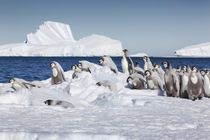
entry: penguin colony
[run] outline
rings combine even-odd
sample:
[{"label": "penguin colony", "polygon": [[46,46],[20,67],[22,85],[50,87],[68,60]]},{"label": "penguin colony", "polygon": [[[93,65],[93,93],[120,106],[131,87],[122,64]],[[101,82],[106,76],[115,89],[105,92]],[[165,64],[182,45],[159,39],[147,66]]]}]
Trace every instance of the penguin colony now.
[{"label": "penguin colony", "polygon": [[[144,66],[145,67],[141,68],[138,62],[135,62],[135,67],[131,58],[130,58],[128,50],[124,48],[124,54],[121,61],[122,69],[123,73],[128,74],[127,80],[128,88],[140,90],[144,89],[157,90],[165,91],[168,97],[176,97],[189,99],[194,101],[197,99],[201,99],[204,97],[210,98],[210,70],[206,70],[206,69],[199,71],[195,65],[191,67],[187,65],[183,66],[183,70],[179,65],[173,68],[171,64],[167,61],[162,62],[162,64],[165,69],[165,72],[160,65],[151,62],[149,57],[145,56],[141,59],[144,61]],[[42,82],[36,81],[31,82],[21,79],[17,78],[13,78],[9,80],[9,82],[14,92],[24,88],[28,89],[36,87],[37,88],[42,88],[43,86]],[[51,73],[52,71],[51,80],[51,84],[54,85],[60,84],[66,81],[63,69],[58,62],[54,61],[50,62]],[[87,61],[79,61],[79,63],[70,67],[74,71],[72,75],[72,79],[78,78],[78,74],[84,72],[93,73],[95,66],[91,63]],[[104,55],[99,60],[99,64],[104,67],[108,67],[114,74],[118,74],[118,69],[116,65],[110,56]],[[70,103],[65,101],[53,100],[50,99],[43,102],[47,105],[57,106],[61,106],[65,108],[72,108],[75,106]],[[107,80],[103,81],[99,81],[95,84],[98,86],[103,86],[108,89],[112,92],[117,92],[116,85],[110,81]]]}]

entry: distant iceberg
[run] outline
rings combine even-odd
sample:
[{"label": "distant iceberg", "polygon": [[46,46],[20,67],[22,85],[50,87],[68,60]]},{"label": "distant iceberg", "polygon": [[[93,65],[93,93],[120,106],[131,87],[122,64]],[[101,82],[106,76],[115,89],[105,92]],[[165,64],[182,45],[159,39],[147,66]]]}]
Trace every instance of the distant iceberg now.
[{"label": "distant iceberg", "polygon": [[0,46],[0,56],[100,56],[104,55],[117,56],[122,56],[123,54],[122,50],[123,50],[121,42],[118,40],[114,40],[110,38],[100,35],[98,35],[94,34],[76,41],[73,36],[69,25],[57,22],[47,21],[48,22],[44,22],[44,24],[39,26],[39,29],[35,32],[37,33],[32,33],[28,34],[25,43],[12,44],[8,44]]},{"label": "distant iceberg", "polygon": [[131,57],[138,57],[149,56],[145,53],[139,53],[135,54],[132,54]]},{"label": "distant iceberg", "polygon": [[210,57],[210,42],[206,42],[208,43],[204,43],[190,46],[182,48],[184,49],[177,50],[175,51],[175,55],[179,56],[194,57]]}]

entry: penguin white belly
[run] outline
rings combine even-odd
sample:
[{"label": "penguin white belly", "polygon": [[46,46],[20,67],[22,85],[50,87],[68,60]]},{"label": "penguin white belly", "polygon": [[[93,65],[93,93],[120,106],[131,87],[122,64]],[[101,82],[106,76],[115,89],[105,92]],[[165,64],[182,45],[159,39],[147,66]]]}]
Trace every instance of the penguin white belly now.
[{"label": "penguin white belly", "polygon": [[191,76],[191,78],[190,78],[192,83],[195,84],[198,82],[198,78],[195,76]]},{"label": "penguin white belly", "polygon": [[22,88],[21,85],[17,84],[19,83],[15,83],[11,86],[13,86],[15,90],[18,90]]},{"label": "penguin white belly", "polygon": [[128,71],[128,63],[125,57],[124,55],[121,61],[123,73],[129,72]]},{"label": "penguin white belly", "polygon": [[53,77],[57,77],[58,73],[57,69],[56,68],[52,68],[52,71]]},{"label": "penguin white belly", "polygon": [[188,76],[184,75],[183,76],[182,83],[183,91],[187,89],[188,81],[189,81]]},{"label": "penguin white belly", "polygon": [[210,95],[210,82],[208,76],[205,75],[204,78],[204,90],[206,94]]},{"label": "penguin white belly", "polygon": [[154,88],[155,86],[153,81],[152,80],[148,80],[148,84],[150,88]]}]

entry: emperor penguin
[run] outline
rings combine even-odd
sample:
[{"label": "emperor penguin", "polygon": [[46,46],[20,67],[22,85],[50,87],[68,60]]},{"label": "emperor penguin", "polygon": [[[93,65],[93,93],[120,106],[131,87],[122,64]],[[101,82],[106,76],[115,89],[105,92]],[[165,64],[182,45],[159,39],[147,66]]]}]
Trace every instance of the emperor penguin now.
[{"label": "emperor penguin", "polygon": [[72,65],[71,69],[74,71],[72,75],[72,79],[74,79],[79,75],[77,74],[82,72],[82,70],[76,65]]},{"label": "emperor penguin", "polygon": [[159,76],[153,75],[153,72],[150,70],[146,70],[145,73],[147,84],[148,88],[152,90],[162,90],[163,91],[164,90],[162,81]]},{"label": "emperor penguin", "polygon": [[201,75],[203,75],[203,84],[204,96],[210,98],[210,74],[209,70],[203,70],[202,72],[201,70]]},{"label": "emperor penguin", "polygon": [[20,89],[24,88],[28,89],[28,85],[27,87],[24,83],[23,84],[21,80],[21,82],[17,80],[14,78],[13,78],[9,80],[9,83],[13,84],[12,85],[12,87],[10,87],[16,91],[20,90]]},{"label": "emperor penguin", "polygon": [[154,70],[155,68],[157,72],[162,81],[163,85],[165,85],[164,76],[165,72],[160,65],[156,64],[154,66]]},{"label": "emperor penguin", "polygon": [[64,72],[62,68],[58,62],[54,61],[53,60],[50,64],[51,70],[52,71],[51,82],[52,85],[59,84],[65,81],[66,81],[64,76]]},{"label": "emperor penguin", "polygon": [[181,70],[181,66],[179,65],[177,66],[176,67],[176,71],[175,72],[179,80],[180,90],[180,96],[181,94],[181,89],[182,81],[183,71]]},{"label": "emperor penguin", "polygon": [[96,85],[101,86],[108,87],[111,91],[116,92],[117,90],[116,86],[114,86],[116,85],[111,82],[106,80],[98,82],[97,81]]},{"label": "emperor penguin", "polygon": [[83,60],[84,61],[79,61],[78,67],[83,71],[85,71],[91,73],[91,70],[94,70],[95,68],[94,64],[90,62]]},{"label": "emperor penguin", "polygon": [[134,73],[138,73],[142,75],[144,75],[144,71],[140,66],[138,62],[135,62]]},{"label": "emperor penguin", "polygon": [[151,61],[150,61],[149,57],[145,56],[142,58],[144,62],[144,71],[148,70],[152,70],[154,68]]},{"label": "emperor penguin", "polygon": [[188,88],[189,76],[191,72],[191,68],[187,65],[184,65],[183,68],[183,73],[181,79],[181,88],[179,89],[181,89],[180,93],[180,97],[183,98],[188,98]]},{"label": "emperor penguin", "polygon": [[60,106],[64,108],[74,108],[74,105],[72,103],[65,101],[57,100],[53,100],[49,99],[43,102],[47,105],[54,106]]},{"label": "emperor penguin", "polygon": [[125,49],[123,50],[124,54],[121,61],[123,73],[127,73],[128,72],[130,76],[133,72],[134,74],[134,67],[133,62],[130,57],[128,53],[128,51],[129,50]]},{"label": "emperor penguin", "polygon": [[203,83],[201,75],[198,71],[197,67],[196,66],[192,66],[192,72],[190,73],[188,87],[188,93],[189,99],[193,100],[193,101],[197,99],[201,99],[204,95],[203,90]]},{"label": "emperor penguin", "polygon": [[165,61],[162,63],[166,69],[166,71],[164,75],[165,83],[165,88],[167,96],[178,97],[179,97],[179,81],[177,76],[171,65],[168,61]]},{"label": "emperor penguin", "polygon": [[37,81],[30,82],[19,78],[11,78],[9,81],[9,83],[13,84],[12,85],[12,89],[14,89],[16,91],[23,88],[29,89],[33,87],[41,88],[43,85],[41,82]]},{"label": "emperor penguin", "polygon": [[134,73],[127,78],[127,83],[128,83],[132,85],[132,89],[145,89],[146,85],[145,83],[146,81],[144,77],[140,74],[136,73]]},{"label": "emperor penguin", "polygon": [[115,64],[110,56],[104,56],[99,59],[99,63],[103,65],[104,66],[108,66],[111,70],[112,71],[117,74],[118,72],[118,70],[116,64]]}]

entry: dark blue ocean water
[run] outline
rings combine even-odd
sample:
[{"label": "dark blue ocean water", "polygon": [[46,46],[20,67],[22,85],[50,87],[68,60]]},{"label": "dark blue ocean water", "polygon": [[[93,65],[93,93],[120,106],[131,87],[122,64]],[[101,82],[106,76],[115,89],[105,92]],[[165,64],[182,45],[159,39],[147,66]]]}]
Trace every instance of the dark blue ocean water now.
[{"label": "dark blue ocean water", "polygon": [[[8,82],[9,79],[15,77],[24,79],[29,81],[38,80],[44,80],[50,77],[51,75],[51,70],[49,66],[50,62],[52,61],[56,61],[60,63],[64,70],[65,71],[70,70],[71,65],[77,64],[79,60],[86,60],[94,63],[98,63],[98,61],[99,57],[0,57],[0,83],[4,83]],[[150,60],[158,64],[159,64],[165,60],[167,60],[175,67],[176,65],[180,65],[182,66],[186,64],[191,66],[195,65],[200,69],[206,68],[210,68],[210,58],[169,58],[155,57],[151,57]],[[113,60],[116,64],[120,72],[121,70],[122,72],[121,65],[121,58],[123,57],[112,57]],[[136,58],[132,58],[133,62],[139,62],[141,67],[143,67],[143,60],[139,57],[134,57]]]}]

